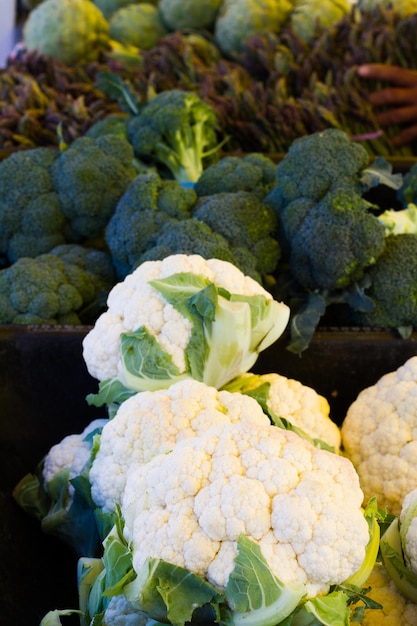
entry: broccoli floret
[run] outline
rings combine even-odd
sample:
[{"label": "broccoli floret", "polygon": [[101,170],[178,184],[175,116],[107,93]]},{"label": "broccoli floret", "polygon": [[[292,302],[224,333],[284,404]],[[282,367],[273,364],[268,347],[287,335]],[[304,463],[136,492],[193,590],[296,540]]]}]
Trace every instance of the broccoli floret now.
[{"label": "broccoli floret", "polygon": [[227,156],[220,158],[218,162],[210,165],[203,171],[194,188],[198,196],[210,195],[223,192],[249,191],[257,195],[262,198],[272,189],[275,184],[275,175],[276,165],[268,156],[258,153],[252,153],[242,157],[234,156]]},{"label": "broccoli floret", "polygon": [[366,313],[356,312],[354,320],[358,325],[363,326],[394,328],[398,330],[403,337],[407,337],[417,325],[417,238],[415,234],[404,233],[396,235],[387,235],[384,250],[375,263],[366,271],[370,281],[370,286],[367,290],[367,294],[374,302],[374,309]]},{"label": "broccoli floret", "polygon": [[104,289],[109,291],[112,285],[108,285],[101,277],[83,268],[79,264],[67,262],[55,254],[43,254],[35,258],[23,257],[10,266],[0,271],[0,324],[70,324],[92,323],[93,319],[89,315],[92,309],[97,314],[97,307],[93,306]]},{"label": "broccoli floret", "polygon": [[372,205],[348,185],[340,185],[335,189],[328,192],[321,201],[314,205],[303,220],[290,242],[290,265],[292,273],[300,285],[308,290],[324,290],[343,289],[361,278],[366,268],[374,263],[384,249],[385,227],[370,210]]},{"label": "broccoli floret", "polygon": [[120,198],[136,174],[133,164],[133,149],[127,140],[114,134],[110,134],[95,138],[81,136],[73,142],[60,155],[50,167],[54,186],[59,196],[62,210],[69,223],[68,242],[79,242],[100,237]]},{"label": "broccoli floret", "polygon": [[188,219],[167,223],[162,227],[156,240],[155,246],[151,247],[139,260],[138,264],[151,260],[159,260],[173,254],[198,254],[207,259],[216,258],[232,263],[247,275],[261,283],[261,277],[256,268],[256,259],[249,250],[242,251],[241,247],[234,247],[219,233],[212,230],[209,225],[195,218]]},{"label": "broccoli floret", "polygon": [[233,246],[243,248],[251,252],[256,259],[256,269],[262,275],[274,272],[280,257],[280,247],[276,238],[277,224],[277,219],[273,210],[262,202],[255,194],[245,191],[225,192],[199,198],[193,210],[193,217],[208,224],[213,231],[220,234]]},{"label": "broccoli floret", "polygon": [[345,181],[350,183],[353,189],[362,190],[360,179],[361,172],[369,165],[370,157],[367,151],[361,144],[352,142],[346,133],[337,129],[330,128],[318,133],[304,136],[295,140],[282,160],[278,164],[276,168],[276,184],[265,200],[278,212],[287,204],[301,197],[308,198],[318,201],[335,185]]},{"label": "broccoli floret", "polygon": [[157,173],[149,173],[137,176],[130,184],[119,201],[114,212],[107,225],[105,232],[105,241],[111,253],[119,278],[123,277],[130,272],[147,249],[154,245],[160,230],[165,223],[185,219],[191,217],[192,208],[197,198],[195,191],[191,188],[184,188],[174,180],[161,179]]},{"label": "broccoli floret", "polygon": [[0,255],[3,259],[2,265],[8,265],[23,256],[33,257],[49,251],[51,247],[65,242],[66,220],[62,212],[58,196],[54,190],[50,169],[58,157],[58,152],[53,149],[42,147],[17,152],[0,162]]},{"label": "broccoli floret", "polygon": [[85,136],[95,139],[102,135],[114,134],[127,140],[127,115],[111,114],[104,118],[98,120],[91,125],[84,135]]},{"label": "broccoli floret", "polygon": [[181,31],[189,29],[212,29],[218,11],[223,2],[223,0],[193,0],[159,0],[158,8],[162,18],[169,29],[173,31]]},{"label": "broccoli floret", "polygon": [[217,118],[213,108],[200,99],[198,95],[192,92],[173,89],[161,92],[144,105],[140,112],[132,117],[128,124],[128,137],[138,159],[165,167],[172,177],[181,183],[186,182],[196,182],[207,165],[218,160],[218,152],[219,146],[217,142],[216,129]]},{"label": "broccoli floret", "polygon": [[51,249],[49,253],[61,259],[68,264],[75,265],[87,272],[95,276],[98,280],[97,284],[102,283],[102,289],[109,291],[116,281],[116,275],[111,255],[105,250],[100,250],[82,245],[74,244],[62,244]]}]

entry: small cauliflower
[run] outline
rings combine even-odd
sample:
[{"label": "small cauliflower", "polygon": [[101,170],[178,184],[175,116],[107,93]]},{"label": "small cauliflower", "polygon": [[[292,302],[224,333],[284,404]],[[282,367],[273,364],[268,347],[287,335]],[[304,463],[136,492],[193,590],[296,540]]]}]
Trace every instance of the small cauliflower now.
[{"label": "small cauliflower", "polygon": [[115,510],[116,504],[120,504],[128,470],[133,463],[146,463],[157,454],[169,452],[177,441],[197,436],[215,425],[239,421],[252,421],[258,424],[270,424],[269,420],[255,400],[242,394],[220,391],[201,382],[189,379],[173,384],[168,390],[146,391],[134,395],[122,403],[115,415],[102,430],[99,447],[89,473],[92,497],[95,503],[107,512]]},{"label": "small cauliflower", "polygon": [[112,388],[122,387],[133,392],[163,388],[183,379],[193,378],[219,388],[236,376],[250,369],[261,351],[273,343],[284,332],[289,316],[289,307],[275,300],[258,282],[244,274],[231,263],[215,259],[205,259],[198,255],[177,255],[166,256],[163,260],[144,262],[110,291],[107,302],[108,308],[98,319],[83,341],[83,355],[89,373],[102,383],[101,390],[108,404]]},{"label": "small cauliflower", "polygon": [[156,623],[141,611],[136,610],[127,600],[124,595],[112,596],[103,616],[102,626],[151,626]]},{"label": "small cauliflower", "polygon": [[327,593],[331,585],[341,583],[360,568],[365,557],[369,534],[368,525],[361,507],[363,495],[357,474],[351,462],[344,457],[315,447],[292,432],[248,421],[216,425],[197,437],[177,442],[169,454],[159,454],[146,463],[132,465],[129,470],[121,508],[125,524],[124,530],[126,541],[132,546],[134,570],[138,573],[149,558],[163,559],[178,566],[186,568],[221,589],[225,587],[237,556],[237,542],[242,535],[256,542],[274,575],[284,584],[303,583],[309,597]]},{"label": "small cauliflower", "polygon": [[239,391],[255,397],[267,410],[268,414],[286,419],[293,425],[305,432],[310,438],[321,440],[338,452],[340,447],[341,439],[340,428],[330,419],[330,407],[327,399],[319,394],[312,388],[294,379],[273,372],[264,374],[245,373],[225,387],[231,391]]},{"label": "small cauliflower", "polygon": [[409,491],[417,485],[417,356],[413,356],[395,371],[385,374],[373,385],[361,391],[355,400],[349,407],[341,427],[342,445],[346,455],[356,467],[366,499],[376,494],[380,507],[386,507],[390,513],[396,515],[400,513],[403,500]]},{"label": "small cauliflower", "polygon": [[58,443],[52,446],[39,464],[34,473],[29,473],[22,478],[13,490],[13,496],[20,507],[33,517],[40,521],[42,531],[57,537],[78,555],[93,556],[99,547],[101,539],[96,516],[92,507],[87,478],[83,478],[90,463],[95,435],[99,433],[108,420],[99,418],[93,421],[80,433],[67,435]]},{"label": "small cauliflower", "polygon": [[69,65],[97,60],[101,51],[107,48],[110,40],[109,33],[109,24],[99,9],[91,0],[44,0],[30,12],[23,28],[23,40],[26,47],[29,51],[36,50],[39,54],[51,57]]},{"label": "small cauliflower", "polygon": [[400,593],[391,579],[386,569],[382,563],[377,562],[371,574],[366,583],[370,590],[367,595],[372,600],[381,605],[381,608],[365,609],[363,619],[359,622],[363,626],[414,626],[417,622],[417,604],[411,602]]}]

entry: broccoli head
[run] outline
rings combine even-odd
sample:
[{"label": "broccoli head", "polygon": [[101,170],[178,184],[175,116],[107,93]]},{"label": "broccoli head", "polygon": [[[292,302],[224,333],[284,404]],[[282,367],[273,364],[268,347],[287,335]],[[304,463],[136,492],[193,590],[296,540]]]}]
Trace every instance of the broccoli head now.
[{"label": "broccoli head", "polygon": [[323,131],[300,137],[293,142],[282,160],[278,164],[276,168],[276,184],[268,195],[266,201],[278,212],[287,204],[301,197],[309,198],[316,201],[320,200],[332,187],[339,183],[350,182],[352,188],[362,192],[360,177],[361,173],[370,163],[370,157],[367,151],[361,144],[351,141],[347,134],[337,129],[330,128]]},{"label": "broccoli head", "polygon": [[315,204],[304,218],[295,232],[290,242],[289,260],[291,271],[298,283],[307,290],[325,290],[344,289],[361,278],[366,268],[374,263],[384,250],[385,227],[369,209],[373,206],[359,194],[353,191],[349,185],[341,185],[327,193],[321,201]]},{"label": "broccoli head", "polygon": [[[0,270],[0,324],[70,324],[93,323],[98,310],[95,304],[104,290],[109,291],[112,285],[108,285],[101,277],[83,268],[79,264],[68,262],[54,254],[43,254],[35,258],[23,257],[7,268]],[[93,308],[94,313],[92,318],[89,314]]]},{"label": "broccoli head", "polygon": [[172,89],[160,92],[144,105],[138,114],[133,116],[128,123],[128,136],[137,158],[152,164],[157,164],[179,182],[196,182],[207,165],[217,160],[219,147],[217,142],[216,127],[217,120],[214,109],[193,92]]},{"label": "broccoli head", "polygon": [[60,201],[62,211],[68,221],[69,229],[66,241],[79,242],[100,237],[120,198],[136,174],[133,162],[133,150],[127,139],[112,133],[95,138],[82,136],[76,139],[59,156],[51,166],[52,180]]},{"label": "broccoli head", "polygon": [[243,250],[238,246],[234,247],[219,233],[212,230],[209,225],[195,218],[187,219],[166,223],[161,229],[155,243],[139,260],[138,265],[148,260],[159,260],[173,254],[197,254],[207,259],[216,258],[232,263],[247,275],[261,283],[261,277],[256,268],[256,259],[248,249]]},{"label": "broccoli head", "polygon": [[67,221],[62,211],[58,196],[54,189],[50,168],[59,156],[55,149],[40,147],[17,152],[0,162],[0,256],[3,260],[2,265],[6,266],[23,256],[34,257],[47,252],[54,246],[66,241],[66,227]]},{"label": "broccoli head", "polygon": [[276,164],[267,156],[260,153],[251,153],[242,157],[234,156],[225,156],[219,159],[219,161],[206,167],[195,184],[195,190],[198,196],[210,195],[223,192],[248,191],[252,192],[262,198],[270,191],[275,184],[275,176]]},{"label": "broccoli head", "polygon": [[197,197],[195,191],[191,188],[184,188],[177,181],[161,179],[159,175],[153,172],[137,176],[130,184],[119,201],[114,212],[107,225],[105,232],[105,241],[111,253],[119,277],[122,278],[136,266],[140,257],[151,247],[155,244],[160,230],[164,224],[191,217],[191,211]]},{"label": "broccoli head", "polygon": [[239,191],[235,192],[225,192],[199,198],[193,209],[193,217],[208,224],[213,231],[222,235],[232,246],[241,248],[251,252],[256,259],[256,269],[262,275],[275,272],[280,255],[280,247],[276,237],[277,227],[277,219],[273,210],[262,202],[255,194],[247,191]]},{"label": "broccoli head", "polygon": [[374,309],[365,313],[355,312],[354,322],[360,326],[384,327],[397,329],[403,337],[407,337],[417,325],[417,235],[408,233],[395,235],[393,234],[386,236],[384,249],[375,264],[368,268],[367,275],[370,280],[370,286],[367,290],[367,294],[374,303]]}]

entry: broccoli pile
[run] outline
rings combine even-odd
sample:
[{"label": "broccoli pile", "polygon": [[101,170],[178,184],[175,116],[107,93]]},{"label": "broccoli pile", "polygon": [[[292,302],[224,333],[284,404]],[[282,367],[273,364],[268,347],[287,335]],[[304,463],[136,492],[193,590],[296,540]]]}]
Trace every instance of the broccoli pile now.
[{"label": "broccoli pile", "polygon": [[367,270],[369,285],[366,292],[373,302],[373,308],[366,312],[353,312],[352,321],[354,325],[396,329],[402,337],[408,337],[414,328],[417,328],[417,235],[412,233],[401,233],[399,234],[391,234],[386,237],[384,249],[374,265]]},{"label": "broccoli pile", "polygon": [[105,307],[107,295],[115,281],[111,259],[105,251],[91,250],[74,244],[51,250],[49,254],[42,254],[34,258],[22,257],[9,267],[0,270],[0,324],[68,324],[73,325],[93,323],[99,314]]},{"label": "broccoli pile", "polygon": [[[247,182],[252,181],[255,186],[255,191],[223,191],[225,179],[211,174],[204,184],[205,175],[211,168],[206,169],[194,188],[184,187],[174,180],[161,178],[156,172],[150,172],[136,177],[118,203],[105,231],[105,240],[120,278],[131,272],[137,265],[147,260],[161,259],[171,254],[192,253],[208,258],[216,257],[233,263],[248,275],[261,282],[276,269],[280,256],[280,248],[277,238],[277,219],[273,210],[264,204],[258,194],[260,188],[266,185],[264,173],[258,165],[262,158],[255,157],[253,166],[249,157],[246,162]],[[204,188],[205,192],[209,186],[212,193],[199,196],[196,189]],[[223,157],[227,164],[230,157]],[[218,167],[223,170],[220,159]]]},{"label": "broccoli pile", "polygon": [[133,159],[133,150],[126,138],[111,135],[95,138],[80,137],[67,148],[61,151],[43,147],[17,152],[0,162],[0,256],[1,266],[6,267],[22,257],[34,257],[50,251],[54,246],[65,243],[80,243],[102,237],[104,229],[119,199],[136,175]]},{"label": "broccoli pile", "polygon": [[378,218],[379,207],[366,199],[366,193],[373,187],[383,183],[397,189],[402,185],[402,177],[391,174],[391,168],[382,158],[371,163],[369,154],[362,145],[354,142],[342,131],[334,128],[296,139],[276,169],[276,184],[263,201],[275,211],[278,221],[278,238],[282,252],[282,263],[275,288],[277,297],[286,301],[292,310],[290,351],[300,352],[307,347],[320,320],[332,304],[347,304],[353,310],[365,312],[374,306],[366,291],[369,280],[367,269],[374,265],[385,249],[386,227]]}]

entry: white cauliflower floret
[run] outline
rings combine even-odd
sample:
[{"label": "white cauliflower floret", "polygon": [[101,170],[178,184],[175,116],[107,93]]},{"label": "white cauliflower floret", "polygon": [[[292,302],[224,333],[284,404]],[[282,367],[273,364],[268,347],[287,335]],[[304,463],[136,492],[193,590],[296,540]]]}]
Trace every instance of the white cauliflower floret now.
[{"label": "white cauliflower floret", "polygon": [[267,383],[269,387],[264,399],[268,410],[277,416],[287,419],[292,424],[305,432],[310,438],[323,440],[338,453],[340,447],[341,439],[340,428],[330,419],[330,407],[327,399],[319,394],[312,388],[294,379],[289,378],[277,373],[256,374],[250,373],[245,373],[237,379],[231,382],[228,387],[232,390],[240,390],[245,393],[249,393]]},{"label": "white cauliflower floret", "polygon": [[90,470],[91,491],[94,502],[106,511],[114,510],[116,503],[120,503],[125,484],[127,471],[132,463],[145,463],[158,454],[169,452],[177,441],[197,436],[217,424],[241,421],[249,421],[258,424],[269,424],[269,420],[255,400],[242,394],[218,390],[198,381],[189,379],[172,384],[167,390],[147,391],[136,394],[122,403],[113,419],[109,420],[101,434],[100,445]]},{"label": "white cauliflower floret", "polygon": [[118,595],[111,598],[105,612],[102,624],[102,626],[147,626],[151,621],[146,614],[134,608],[127,600],[124,595]]},{"label": "white cauliflower floret", "polygon": [[133,568],[138,572],[148,557],[161,558],[191,570],[219,587],[225,587],[237,554],[237,542],[240,535],[244,534],[258,543],[273,573],[284,583],[302,582],[310,596],[328,592],[330,586],[342,582],[361,567],[369,537],[368,525],[361,507],[363,495],[357,474],[351,462],[342,456],[317,448],[294,433],[272,426],[240,421],[236,423],[218,425],[194,438],[178,442],[169,454],[160,454],[145,464],[134,464],[129,469],[121,508],[125,523],[125,538],[133,547]]},{"label": "white cauliflower floret", "polygon": [[[277,302],[258,282],[244,274],[231,263],[215,259],[204,259],[200,255],[170,255],[163,260],[144,262],[110,291],[107,302],[108,308],[98,319],[83,341],[83,355],[89,374],[100,381],[116,379],[128,388],[137,391],[166,387],[176,380],[187,377],[202,380],[219,388],[232,378],[249,369],[256,360],[258,353],[276,340],[286,327],[290,310],[285,304]],[[135,346],[129,349],[136,358],[133,375],[125,361],[122,340],[128,333]],[[151,281],[164,279],[176,282],[174,288],[170,285],[150,285]],[[206,289],[213,284],[217,291]]]},{"label": "white cauliflower floret", "polygon": [[[83,468],[90,458],[91,452],[91,443],[86,439],[88,435],[94,431],[102,428],[107,423],[108,419],[98,419],[93,421],[86,427],[82,433],[69,435],[65,437],[58,443],[52,446],[45,457],[42,475],[46,485],[61,471],[69,469],[69,480],[80,474]],[[69,490],[70,496],[73,492],[73,487],[69,484]]]},{"label": "white cauliflower floret", "polygon": [[366,500],[376,494],[380,507],[387,507],[390,513],[399,515],[403,500],[407,493],[417,485],[417,357],[412,357],[396,370],[384,375],[375,384],[361,391],[356,399],[349,407],[341,428],[342,443],[346,456],[351,459],[358,472]]}]

